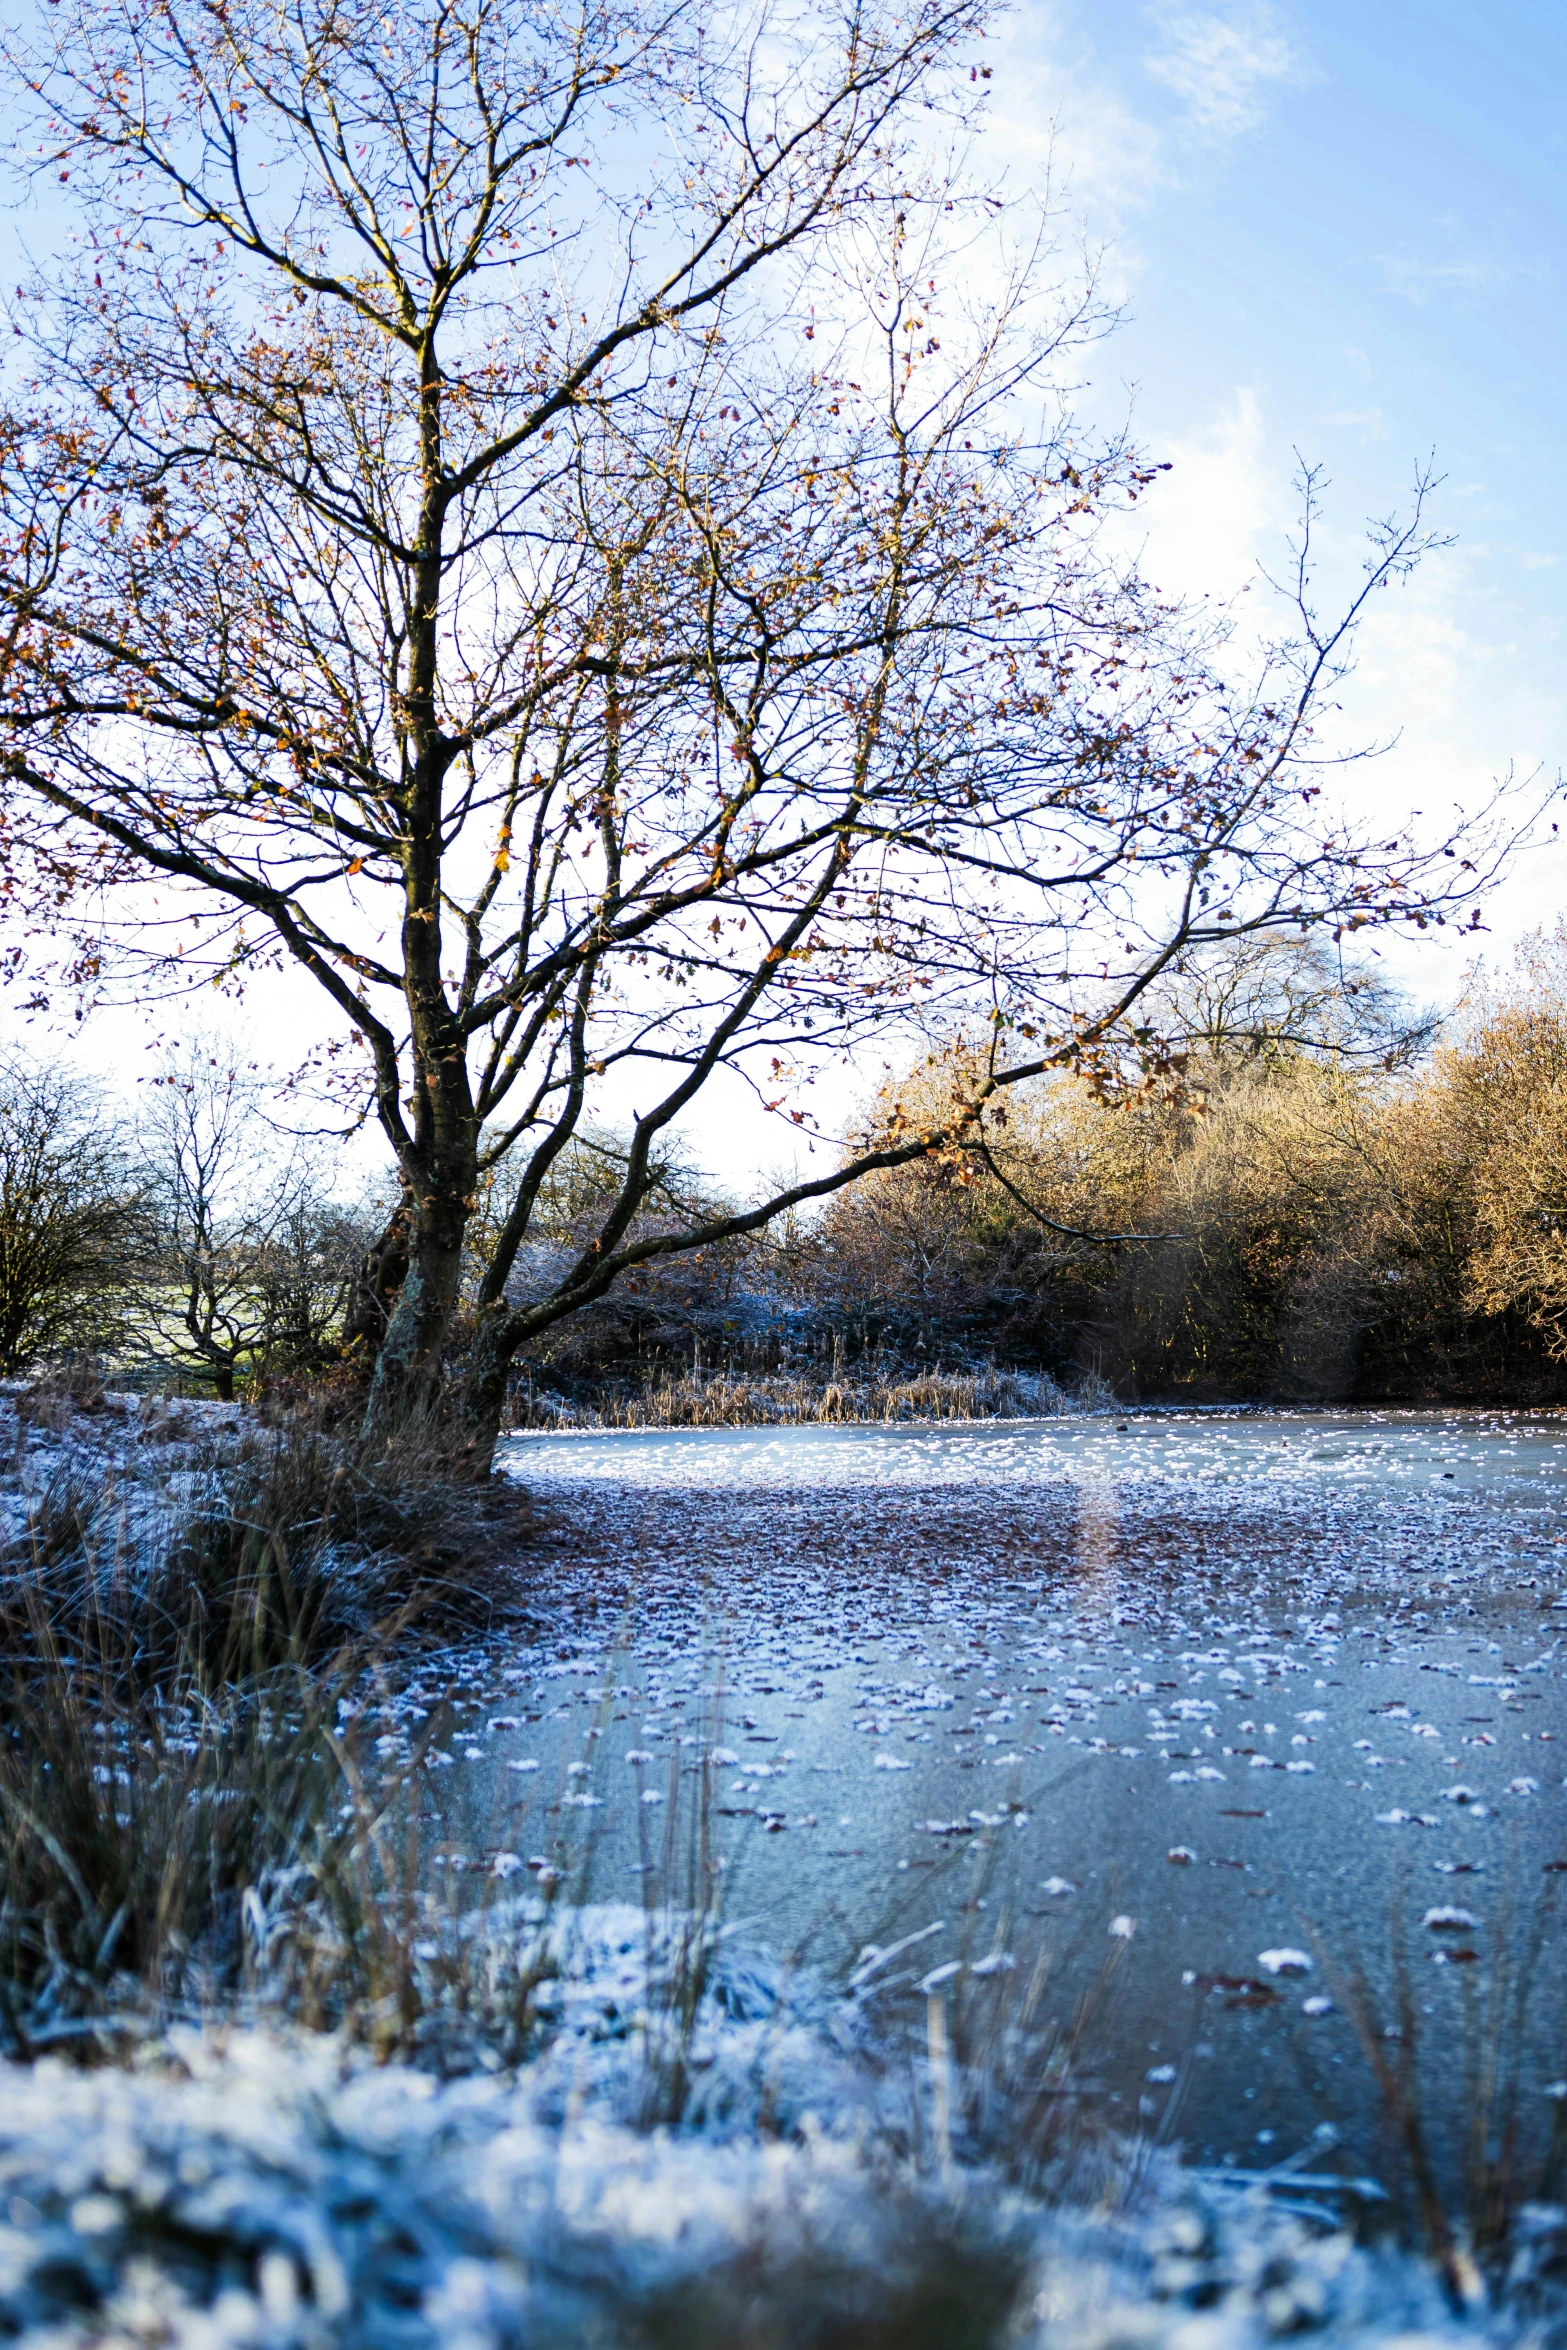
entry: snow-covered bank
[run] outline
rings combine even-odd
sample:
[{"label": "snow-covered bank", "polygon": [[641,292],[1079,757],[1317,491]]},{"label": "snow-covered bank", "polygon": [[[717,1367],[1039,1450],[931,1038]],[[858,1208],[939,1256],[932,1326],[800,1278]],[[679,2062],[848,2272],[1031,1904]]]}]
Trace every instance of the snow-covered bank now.
[{"label": "snow-covered bank", "polygon": [[1010,2191],[996,2173],[915,2151],[895,2082],[866,2058],[853,2001],[788,2003],[764,1959],[720,1961],[686,2050],[698,2090],[679,2129],[639,2128],[631,2117],[646,2091],[647,1920],[617,1905],[555,1918],[548,1928],[562,1969],[556,2033],[522,2073],[448,2079],[371,2060],[337,2041],[256,2027],[173,2034],[130,2068],[80,2072],[51,2061],[0,2071],[0,2328],[32,2345],[225,2346],[440,2345],[446,2350],[683,2342],[691,2350],[832,2344],[1000,2344],[1019,2350],[1243,2350],[1298,2333],[1326,2346],[1567,2339],[1567,2314],[1530,2292],[1532,2272],[1567,2251],[1563,2215],[1538,2214],[1519,2262],[1517,2308],[1457,2323],[1424,2263],[1356,2248],[1327,2197],[1286,2167],[1265,2186],[1222,2186],[1124,2146],[1085,2151],[1074,2188],[1052,2209]]}]

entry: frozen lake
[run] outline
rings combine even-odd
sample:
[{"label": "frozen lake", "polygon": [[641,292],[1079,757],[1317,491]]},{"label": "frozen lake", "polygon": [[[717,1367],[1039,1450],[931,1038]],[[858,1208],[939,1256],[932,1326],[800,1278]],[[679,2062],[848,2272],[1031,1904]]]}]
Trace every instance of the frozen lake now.
[{"label": "frozen lake", "polygon": [[[864,1945],[933,1928],[889,1974],[893,2002],[958,1964],[1050,1970],[1049,1997],[1070,2004],[1118,1960],[1092,2067],[1108,2118],[1167,2124],[1199,2159],[1245,2163],[1294,2151],[1326,2122],[1372,2160],[1370,2089],[1356,2038],[1354,1976],[1364,1969],[1378,2033],[1390,2027],[1394,1953],[1406,1950],[1413,2028],[1448,2069],[1497,1991],[1534,1965],[1524,2077],[1535,2099],[1567,2069],[1557,1891],[1567,1884],[1567,1418],[1466,1412],[1167,1412],[957,1426],[610,1433],[510,1438],[503,1459],[556,1525],[539,1558],[538,1643],[475,1664],[441,1781],[456,1850],[590,1868],[599,1896],[680,1895],[693,1867],[692,1821],[704,1802],[723,1863],[725,1910],[759,1940],[841,1979]],[[1314,1962],[1298,1973],[1264,1956],[1293,1949]]]}]

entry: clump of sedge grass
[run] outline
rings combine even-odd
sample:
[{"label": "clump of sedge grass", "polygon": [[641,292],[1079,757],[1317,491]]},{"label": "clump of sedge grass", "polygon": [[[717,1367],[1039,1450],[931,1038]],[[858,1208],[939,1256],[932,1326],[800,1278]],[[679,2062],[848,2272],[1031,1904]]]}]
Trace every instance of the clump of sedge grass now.
[{"label": "clump of sedge grass", "polygon": [[412,1443],[377,1457],[296,1423],[183,1449],[159,1484],[98,1451],[67,1448],[27,1507],[25,1526],[0,1550],[0,1653],[47,1673],[58,1656],[105,1677],[126,1697],[187,1682],[211,1694],[279,1668],[326,1667],[345,1645],[413,1624],[445,1634],[485,1628],[521,1595],[518,1557],[531,1531],[528,1504],[515,1488],[455,1488]]},{"label": "clump of sedge grass", "polygon": [[[363,2005],[411,2030],[420,2007],[392,1913],[407,1908],[413,1845],[387,1841],[388,1809],[422,1810],[411,1770],[365,1772],[347,1723],[369,1672],[411,1638],[487,1628],[509,1594],[496,1569],[526,1538],[526,1504],[515,1490],[455,1495],[430,1447],[378,1459],[297,1423],[196,1438],[171,1419],[161,1462],[82,1436],[77,1396],[47,1396],[40,1419],[55,1459],[0,1556],[0,2023],[18,2051],[101,2030],[108,2015],[137,2030],[178,2006],[237,1995],[254,1971],[256,1927],[284,1887],[289,1909],[333,1921],[299,1933],[290,1992],[300,2010],[337,2019]],[[17,1412],[18,1453],[26,1461],[25,1413]]]},{"label": "clump of sedge grass", "polygon": [[1509,1892],[1489,1928],[1490,1964],[1476,1948],[1439,1945],[1424,1954],[1459,2013],[1435,2024],[1436,2002],[1423,1997],[1401,1894],[1391,1916],[1389,1989],[1379,1995],[1361,1958],[1322,1953],[1330,1979],[1352,2023],[1379,2101],[1396,2215],[1405,2236],[1429,2257],[1455,2310],[1463,2314],[1504,2299],[1519,2309],[1532,2289],[1567,2278],[1567,2088],[1541,2078],[1541,2063],[1558,2073],[1567,2068],[1567,2008],[1560,1975],[1559,1877],[1553,1873],[1521,1921]]}]

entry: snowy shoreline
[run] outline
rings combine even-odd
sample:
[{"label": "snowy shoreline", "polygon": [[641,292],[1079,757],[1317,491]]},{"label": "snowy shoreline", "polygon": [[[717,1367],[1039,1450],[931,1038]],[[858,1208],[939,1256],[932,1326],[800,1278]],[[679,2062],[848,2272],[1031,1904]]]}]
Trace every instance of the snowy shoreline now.
[{"label": "snowy shoreline", "polygon": [[[1567,2311],[1535,2303],[1526,2261],[1509,2311],[1455,2317],[1426,2262],[1357,2246],[1321,2182],[1287,2163],[1267,2179],[1222,2184],[1126,2140],[1085,2151],[1069,2189],[1047,2203],[1016,2191],[996,2171],[911,2147],[900,2083],[865,2060],[854,2003],[807,2000],[796,2017],[763,1958],[715,1975],[690,2051],[701,2092],[680,2128],[637,2126],[646,2055],[635,2002],[647,1945],[644,1913],[615,1905],[555,1918],[563,1967],[558,2029],[534,2062],[514,2072],[443,2079],[403,2064],[380,2065],[341,2039],[255,2026],[172,2032],[124,2067],[81,2072],[53,2059],[0,2071],[0,2324],[28,2344],[286,2350],[340,2343],[474,2350],[661,2341],[650,2312],[697,2349],[837,2340],[858,2311],[868,2340],[995,2341],[1015,2350],[1242,2350],[1304,2332],[1326,2347],[1560,2340]],[[985,2276],[993,2305],[979,2331],[921,2333],[919,2313]],[[1561,2255],[1561,2225],[1539,2215],[1536,2265]]]},{"label": "snowy shoreline", "polygon": [[[1447,1801],[1450,1837],[1543,1836],[1559,1811],[1559,1448],[1467,1419],[1406,1427],[1194,1414],[997,1429],[691,1430],[647,1444],[526,1437],[524,1474],[571,1532],[532,1551],[535,1626],[411,1658],[332,1698],[351,1768],[295,1851],[232,1883],[229,1905],[172,1996],[157,1962],[76,2002],[66,1966],[6,2023],[31,2062],[0,2065],[0,2330],[38,2350],[261,2350],[533,2350],[1142,2350],[1249,2350],[1296,2333],[1325,2344],[1567,2343],[1567,2213],[1515,2197],[1504,2251],[1469,2259],[1458,2200],[1442,2275],[1398,2168],[1282,2099],[1289,2019],[1335,2008],[1274,1983],[1312,1967],[1287,1908],[1292,1870],[1342,1868],[1350,1819],[1361,1866],[1393,1852],[1387,1792],[1450,1777],[1444,1743],[1493,1803]],[[183,1770],[216,1821],[235,1775],[219,1739],[205,1768],[172,1714],[148,1744],[126,1719],[89,1756],[98,1811],[149,1802]],[[1465,1902],[1428,1909],[1435,2044],[1484,1977],[1440,1931],[1502,1902],[1501,1873],[1444,1840],[1418,1863],[1465,1876]],[[814,1976],[719,1923],[724,1883],[791,1948],[785,1891],[884,1943]],[[138,1414],[32,1430],[31,1491],[75,1458],[126,1472]],[[1073,2041],[1081,1966],[1148,1946],[1149,1964],[1093,2047]],[[357,1910],[323,1902],[336,1852],[370,1852],[385,1817],[420,1835]],[[164,1509],[191,1476],[199,1414],[138,1456],[137,1507]],[[1227,2033],[1209,2105],[1258,2095],[1230,2155],[1205,2144],[1186,2074]],[[1314,2061],[1351,2065],[1374,2121],[1376,2093],[1344,2016],[1310,2024]],[[1556,2056],[1519,2074],[1534,2118],[1567,2115]],[[382,1924],[394,1966],[359,1965]],[[589,1898],[635,1873],[640,1900]],[[1243,1808],[1212,1785],[1246,1769]]]}]

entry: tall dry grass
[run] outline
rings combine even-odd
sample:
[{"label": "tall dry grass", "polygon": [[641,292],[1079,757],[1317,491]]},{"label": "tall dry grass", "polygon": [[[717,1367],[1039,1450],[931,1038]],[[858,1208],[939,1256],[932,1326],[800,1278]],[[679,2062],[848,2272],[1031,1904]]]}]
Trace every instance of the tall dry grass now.
[{"label": "tall dry grass", "polygon": [[1049,1416],[1100,1400],[1097,1388],[1070,1396],[1047,1374],[1026,1374],[989,1366],[978,1371],[878,1372],[857,1378],[844,1372],[821,1379],[795,1373],[755,1374],[691,1371],[678,1378],[667,1375],[641,1391],[603,1394],[586,1406],[551,1393],[524,1386],[514,1399],[512,1425],[524,1429],[588,1427],[619,1428],[681,1428],[979,1421]]},{"label": "tall dry grass", "polygon": [[1545,2280],[1553,2261],[1558,2284],[1567,2273],[1567,2080],[1541,2081],[1540,2057],[1567,2076],[1567,1997],[1561,1977],[1561,1877],[1553,1870],[1538,1897],[1526,1902],[1512,1885],[1504,1893],[1485,1953],[1459,1945],[1483,1938],[1470,1929],[1454,1945],[1421,1954],[1442,1963],[1444,1986],[1456,1986],[1458,2015],[1440,2020],[1422,1985],[1400,1890],[1388,1919],[1386,1985],[1379,1991],[1360,1953],[1319,1943],[1328,1978],[1349,2017],[1379,2108],[1393,2206],[1409,2239],[1433,2262],[1455,2311],[1466,2312]]}]

